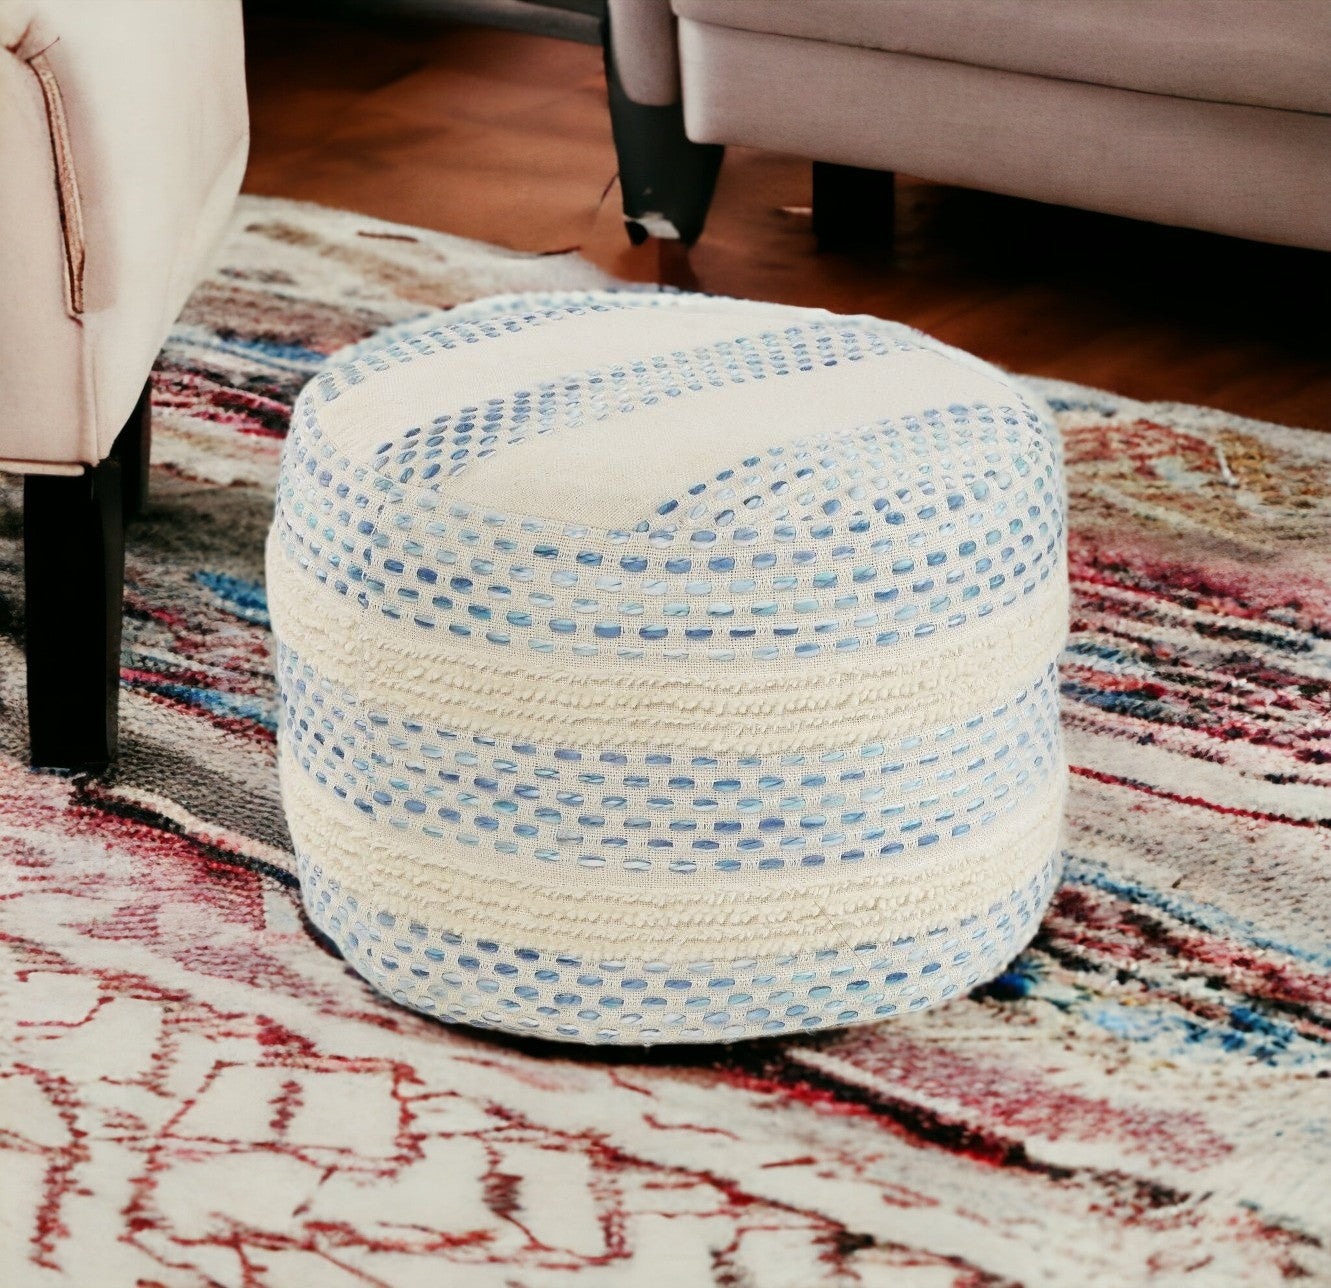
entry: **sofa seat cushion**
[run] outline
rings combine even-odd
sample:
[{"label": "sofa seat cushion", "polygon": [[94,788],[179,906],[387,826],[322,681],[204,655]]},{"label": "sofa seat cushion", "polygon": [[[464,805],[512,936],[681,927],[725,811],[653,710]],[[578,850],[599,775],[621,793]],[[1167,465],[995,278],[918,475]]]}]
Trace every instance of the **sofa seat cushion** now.
[{"label": "sofa seat cushion", "polygon": [[1331,113],[1331,5],[1321,0],[1091,0],[799,0],[673,0],[678,17],[735,29],[869,48],[1162,95],[1308,112]]}]

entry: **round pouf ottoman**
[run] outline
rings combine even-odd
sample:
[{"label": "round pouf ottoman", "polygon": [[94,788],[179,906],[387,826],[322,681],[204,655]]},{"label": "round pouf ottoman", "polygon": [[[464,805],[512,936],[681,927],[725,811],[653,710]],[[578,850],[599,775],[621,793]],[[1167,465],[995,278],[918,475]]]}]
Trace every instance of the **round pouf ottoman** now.
[{"label": "round pouf ottoman", "polygon": [[1060,455],[1046,410],[1004,373],[895,323],[699,296],[611,292],[496,300],[379,337],[326,367],[302,393],[294,413],[267,557],[282,704],[281,784],[308,914],[366,979],[396,1001],[445,1020],[591,1044],[723,1041],[879,1020],[944,1001],[994,976],[1032,936],[1057,880],[1064,786],[1055,665],[1068,617]]}]

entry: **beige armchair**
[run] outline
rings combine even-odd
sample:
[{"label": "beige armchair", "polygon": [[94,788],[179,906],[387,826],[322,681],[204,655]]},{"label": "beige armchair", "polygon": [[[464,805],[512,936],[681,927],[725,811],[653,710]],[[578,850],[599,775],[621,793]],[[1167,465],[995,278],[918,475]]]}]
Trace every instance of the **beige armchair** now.
[{"label": "beige armchair", "polygon": [[0,448],[0,469],[24,474],[25,610],[31,751],[34,764],[66,768],[101,767],[115,752],[125,517],[142,504],[146,482],[150,405],[146,382],[162,341],[212,253],[228,219],[244,168],[248,142],[240,0],[0,0]]},{"label": "beige armchair", "polygon": [[613,121],[630,235],[699,236],[720,157],[719,144],[744,144],[806,157],[815,162],[814,213],[820,240],[835,242],[890,218],[890,172],[1260,240],[1331,250],[1331,2],[1311,0],[610,0],[607,56]]}]

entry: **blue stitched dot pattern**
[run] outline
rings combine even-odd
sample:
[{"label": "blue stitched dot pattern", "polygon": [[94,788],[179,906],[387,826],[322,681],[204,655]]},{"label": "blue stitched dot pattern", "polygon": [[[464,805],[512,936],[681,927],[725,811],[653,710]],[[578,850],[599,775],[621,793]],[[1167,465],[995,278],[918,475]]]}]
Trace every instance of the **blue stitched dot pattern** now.
[{"label": "blue stitched dot pattern", "polygon": [[897,323],[662,291],[496,297],[395,327],[335,356],[300,395],[284,456],[267,562],[282,713],[279,762],[308,912],[370,983],[398,1001],[444,1020],[592,1044],[718,1041],[872,1021],[943,1001],[995,975],[1032,935],[1057,879],[1064,782],[1055,667],[1067,616],[1061,456],[1046,410],[1006,374]]}]

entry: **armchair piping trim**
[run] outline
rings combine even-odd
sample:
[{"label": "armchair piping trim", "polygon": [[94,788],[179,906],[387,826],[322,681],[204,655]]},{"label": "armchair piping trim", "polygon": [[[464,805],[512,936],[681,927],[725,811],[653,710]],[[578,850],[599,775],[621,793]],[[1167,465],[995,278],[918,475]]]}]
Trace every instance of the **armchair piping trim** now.
[{"label": "armchair piping trim", "polygon": [[28,65],[38,81],[44,104],[51,144],[60,214],[64,253],[66,309],[72,317],[78,318],[84,312],[84,274],[86,251],[82,208],[67,117],[60,85],[46,53],[59,39],[42,41],[36,24],[31,24],[15,45],[11,46],[11,52]]}]

